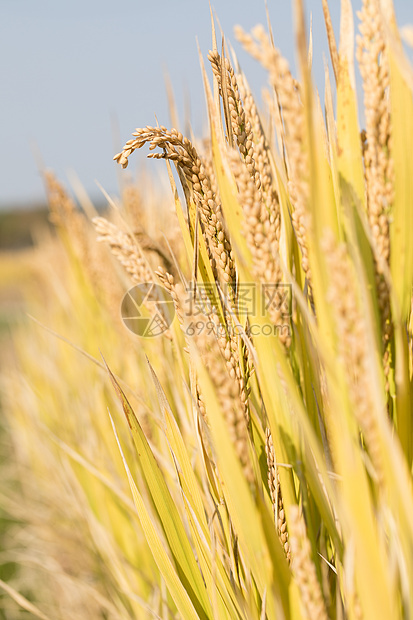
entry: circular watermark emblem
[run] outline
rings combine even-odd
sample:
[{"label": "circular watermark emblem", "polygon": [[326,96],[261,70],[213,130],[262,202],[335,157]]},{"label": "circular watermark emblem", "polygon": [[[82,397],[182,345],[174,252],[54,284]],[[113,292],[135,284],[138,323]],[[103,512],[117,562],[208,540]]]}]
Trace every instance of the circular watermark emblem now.
[{"label": "circular watermark emblem", "polygon": [[175,312],[173,301],[167,290],[162,286],[152,283],[142,283],[131,288],[125,295],[122,301],[121,310],[122,319],[126,327],[132,332],[138,336],[147,338],[159,336],[168,330],[173,321]]}]

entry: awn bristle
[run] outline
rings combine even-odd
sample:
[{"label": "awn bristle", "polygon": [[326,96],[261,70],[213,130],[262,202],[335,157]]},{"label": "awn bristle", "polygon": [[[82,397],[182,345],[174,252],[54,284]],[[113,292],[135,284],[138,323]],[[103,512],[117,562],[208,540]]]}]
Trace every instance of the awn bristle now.
[{"label": "awn bristle", "polygon": [[[237,448],[237,453],[251,480],[252,470],[247,455],[245,443],[248,432],[249,418],[249,397],[250,389],[248,385],[251,370],[248,361],[247,348],[241,345],[241,352],[239,337],[231,331],[231,323],[227,326],[222,324],[214,308],[211,308],[209,300],[194,300],[198,311],[195,315],[191,314],[184,314],[183,307],[185,300],[183,289],[178,290],[172,275],[161,268],[155,272],[161,283],[168,291],[172,298],[178,319],[186,340],[193,337],[213,378],[214,385],[219,386],[218,392],[234,444]],[[208,422],[207,411],[199,385],[196,390],[199,408],[204,420]],[[204,328],[199,334],[195,332],[191,336],[187,328],[194,323],[203,323]],[[204,314],[198,312],[203,307]],[[232,321],[227,313],[227,321]]]},{"label": "awn bristle", "polygon": [[317,578],[316,569],[312,559],[311,546],[307,534],[306,526],[303,515],[300,509],[297,505],[290,506],[289,521],[289,528],[290,534],[289,539],[291,551],[292,563],[292,569],[301,595],[301,599],[306,613],[306,617],[310,620],[327,620],[328,618],[324,600],[320,584]]},{"label": "awn bristle", "polygon": [[158,266],[160,261],[167,272],[175,273],[176,270],[174,264],[172,263],[163,247],[151,237],[141,228],[135,228],[134,234],[139,246],[152,266]]},{"label": "awn bristle", "polygon": [[236,27],[236,36],[246,50],[268,70],[270,82],[276,93],[281,111],[283,123],[283,138],[288,164],[288,174],[289,178],[288,187],[292,208],[292,220],[294,228],[302,253],[302,266],[310,284],[311,282],[311,274],[308,256],[308,244],[307,235],[311,223],[307,206],[309,189],[308,178],[309,165],[305,147],[304,125],[305,123],[303,106],[300,97],[298,84],[291,74],[288,62],[272,44],[269,37],[262,26],[256,26],[253,31],[253,36],[248,34],[240,27]]},{"label": "awn bristle", "polygon": [[63,230],[66,230],[71,244],[80,260],[87,265],[88,261],[88,242],[84,217],[77,209],[74,202],[62,185],[51,171],[45,171],[43,174],[45,182],[50,212],[50,218],[53,224]]},{"label": "awn bristle", "polygon": [[367,346],[367,329],[354,286],[356,274],[344,243],[337,245],[332,233],[326,235],[323,242],[323,250],[328,257],[329,277],[330,283],[327,300],[335,310],[335,319],[336,323],[338,355],[343,365],[349,390],[349,394],[356,419],[363,434],[372,463],[376,471],[379,487],[382,481],[382,463],[380,446],[378,440],[377,415],[371,393],[369,361]]},{"label": "awn bristle", "polygon": [[327,0],[322,0],[322,4],[325,24],[326,28],[327,36],[332,64],[333,70],[335,77],[336,83],[338,82],[339,68],[339,59],[337,47],[331,17],[329,8]]},{"label": "awn bristle", "polygon": [[209,180],[211,189],[216,202],[220,204],[219,190],[215,174],[212,151],[212,144],[210,138],[205,138],[207,139],[202,140],[202,151],[201,155],[202,163],[204,167],[205,173]]},{"label": "awn bristle", "polygon": [[[263,201],[262,192],[255,184],[248,173],[244,163],[240,158],[237,152],[233,151],[230,155],[231,166],[237,185],[240,199],[245,215],[245,234],[247,243],[253,258],[253,272],[260,283],[276,286],[282,282],[283,276],[279,261],[279,240],[277,235],[279,231],[278,220],[274,221],[269,214]],[[277,326],[284,325],[283,310],[283,291],[281,287],[276,293],[273,300],[268,299],[268,310],[271,321]],[[289,330],[280,330],[279,338],[284,345],[289,346],[291,342],[291,338]],[[267,291],[268,296],[275,291],[272,287]]]},{"label": "awn bristle", "polygon": [[134,150],[143,147],[145,143],[150,142],[149,150],[153,150],[158,147],[163,149],[163,153],[153,153],[148,156],[157,159],[171,159],[183,173],[188,184],[192,189],[195,203],[199,210],[202,229],[207,245],[211,253],[213,269],[224,288],[228,285],[233,288],[236,281],[236,273],[229,239],[226,233],[220,205],[213,191],[211,181],[195,148],[190,141],[175,129],[169,131],[163,126],[156,128],[149,126],[134,131],[135,139],[127,141],[122,151],[113,158],[125,169],[128,164],[128,158]]},{"label": "awn bristle", "polygon": [[[165,245],[157,230],[154,230],[152,225],[153,221],[152,218],[148,217],[148,211],[142,200],[142,194],[136,183],[127,182],[122,190],[122,206],[131,229],[150,264],[153,269],[157,268],[159,261],[166,271],[170,272],[175,275],[176,270],[168,255]],[[177,230],[173,223],[169,221],[169,216],[165,228],[168,232],[168,242],[174,247],[178,248],[181,242],[176,239]]]},{"label": "awn bristle", "polygon": [[109,246],[112,253],[129,274],[135,284],[152,281],[153,277],[147,261],[143,253],[136,240],[132,235],[121,230],[114,224],[102,217],[96,217],[93,220],[98,236],[97,240],[105,243]]},{"label": "awn bristle", "polygon": [[359,14],[361,22],[359,27],[361,34],[358,38],[357,57],[363,81],[365,112],[366,118],[366,147],[364,155],[367,190],[367,204],[371,228],[379,257],[388,263],[390,254],[388,213],[394,198],[394,173],[391,155],[391,140],[389,102],[387,94],[389,83],[389,70],[380,9],[378,0],[363,0],[363,7]]},{"label": "awn bristle", "polygon": [[379,306],[381,313],[385,346],[391,337],[389,289],[383,276],[383,263],[389,263],[390,255],[389,212],[394,199],[394,169],[391,154],[391,130],[388,93],[389,81],[389,71],[384,34],[384,24],[378,0],[363,0],[362,10],[358,14],[360,21],[360,34],[357,39],[357,57],[363,81],[366,126],[363,152],[364,156],[368,217],[374,242],[377,290]]},{"label": "awn bristle", "polygon": [[250,417],[249,406],[249,396],[250,390],[247,384],[249,379],[250,373],[248,358],[248,349],[242,346],[242,357],[239,350],[240,339],[236,334],[232,334],[228,337],[221,336],[218,340],[218,343],[224,356],[228,371],[231,377],[237,381],[240,401],[246,423],[249,424]]},{"label": "awn bristle", "polygon": [[[246,238],[254,259],[254,273],[262,283],[277,285],[282,281],[282,273],[279,263],[280,213],[277,194],[274,189],[269,152],[253,97],[241,75],[237,77],[227,57],[223,59],[216,50],[209,52],[208,57],[218,84],[220,94],[224,102],[228,103],[229,114],[233,133],[236,139],[241,158],[236,155],[236,151],[230,155],[233,165],[233,172],[238,185],[240,200],[246,214],[245,229]],[[271,319],[275,325],[280,325],[282,321],[281,309],[282,293],[279,294],[275,303],[271,304],[269,310]],[[280,339],[287,347],[291,341],[290,335],[282,330]],[[241,98],[240,91],[244,93],[244,104]],[[227,79],[223,80],[224,71]]]},{"label": "awn bristle", "polygon": [[[98,234],[97,241],[102,242],[108,245],[112,254],[119,262],[130,276],[134,284],[150,283],[153,282],[153,274],[147,259],[135,236],[121,230],[114,224],[102,217],[97,217],[92,220]],[[151,290],[151,301],[159,301],[157,288]],[[162,334],[170,340],[172,337],[169,329],[166,329]]]},{"label": "awn bristle", "polygon": [[155,273],[161,283],[165,288],[167,290],[173,301],[175,312],[179,322],[181,328],[184,332],[185,326],[183,309],[180,300],[180,296],[183,297],[183,292],[178,286],[175,282],[174,277],[171,273],[168,272],[163,268],[159,266]]},{"label": "awn bristle", "polygon": [[245,115],[252,127],[253,134],[255,167],[259,174],[260,184],[260,188],[271,225],[276,229],[276,237],[279,241],[280,235],[280,208],[278,196],[275,186],[272,167],[272,159],[269,145],[265,136],[255,101],[244,76],[242,74],[238,79],[240,89],[244,102]]},{"label": "awn bristle", "polygon": [[[193,336],[195,342],[215,388],[219,402],[226,420],[231,439],[247,480],[252,483],[253,477],[253,471],[250,457],[249,418],[248,402],[249,390],[246,384],[239,360],[237,339],[232,339],[225,336],[217,337],[212,333],[205,330],[201,333]],[[208,423],[208,404],[203,397],[202,392],[197,385],[198,404],[204,420]],[[212,313],[202,317],[206,326],[214,322],[218,334],[221,330],[218,316]]]},{"label": "awn bristle", "polygon": [[288,533],[284,507],[281,490],[280,479],[277,469],[276,459],[271,432],[267,426],[266,431],[266,445],[265,447],[267,459],[268,473],[268,482],[273,509],[274,519],[277,526],[277,531],[288,562],[290,563],[291,559],[291,553],[288,538]]},{"label": "awn bristle", "polygon": [[[260,177],[255,165],[254,140],[251,123],[247,120],[243,104],[240,95],[237,78],[228,58],[221,58],[217,51],[210,51],[208,55],[213,71],[218,83],[220,93],[223,100],[228,102],[228,106],[232,130],[235,135],[238,148],[242,156],[249,173],[258,188],[260,187]],[[223,86],[222,73],[224,69],[227,73],[226,88],[226,93],[223,92]]]},{"label": "awn bristle", "polygon": [[134,223],[142,221],[142,217],[144,212],[141,193],[139,189],[136,184],[131,182],[127,182],[122,189],[122,204],[124,208],[130,219],[130,221]]},{"label": "awn bristle", "polygon": [[232,330],[233,326],[230,317],[226,314],[227,325],[222,325],[217,314],[213,312],[209,316],[210,320],[214,323],[215,327],[213,331],[216,335],[217,344],[225,362],[228,373],[231,378],[238,386],[238,394],[246,424],[249,425],[249,397],[250,389],[247,384],[250,375],[250,371],[248,359],[248,351],[245,347],[241,347],[242,351],[242,356],[239,349],[240,341],[239,336]]},{"label": "awn bristle", "polygon": [[105,306],[117,323],[119,317],[119,301],[124,293],[109,258],[103,248],[96,248],[93,230],[82,213],[77,210],[74,202],[62,185],[51,171],[45,171],[44,176],[47,190],[50,212],[50,218],[53,224],[64,234],[66,242],[82,265],[83,270],[98,299],[103,302]]}]

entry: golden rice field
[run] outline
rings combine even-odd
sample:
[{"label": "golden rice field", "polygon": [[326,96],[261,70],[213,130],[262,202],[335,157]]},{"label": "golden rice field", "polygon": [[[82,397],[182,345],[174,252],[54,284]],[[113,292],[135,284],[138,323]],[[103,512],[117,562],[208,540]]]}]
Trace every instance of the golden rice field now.
[{"label": "golden rice field", "polygon": [[[293,76],[268,27],[257,26],[250,34],[236,27],[235,39],[269,74],[260,107],[226,42],[213,27],[211,52],[201,62],[209,119],[208,140],[183,135],[179,127],[145,126],[136,129],[114,160],[125,169],[139,147],[168,170],[171,192],[161,197],[148,177],[123,181],[117,198],[108,197],[108,209],[103,217],[86,198],[81,212],[54,173],[44,172],[51,218],[58,235],[44,234],[24,265],[24,314],[13,322],[2,380],[0,619],[17,620],[32,617],[53,620],[91,619],[368,620],[413,619],[413,393],[412,389],[413,181],[413,71],[406,58],[390,0],[363,0],[362,11],[354,17],[349,0],[343,0],[339,41],[334,37],[327,1],[323,2],[332,71],[325,69],[325,92],[317,92],[312,79],[312,36],[305,24],[302,2],[296,1],[296,47],[298,74]],[[357,93],[355,74],[358,65],[364,92]]]}]

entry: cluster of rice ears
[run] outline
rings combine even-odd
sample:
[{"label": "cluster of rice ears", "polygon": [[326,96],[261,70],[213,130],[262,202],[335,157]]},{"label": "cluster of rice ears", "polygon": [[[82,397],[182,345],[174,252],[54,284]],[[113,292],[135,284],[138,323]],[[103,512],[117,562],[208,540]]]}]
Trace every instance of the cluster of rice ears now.
[{"label": "cluster of rice ears", "polygon": [[[150,199],[149,181],[139,187],[126,183],[110,219],[93,216],[93,207],[83,198],[92,226],[51,173],[45,175],[52,213],[63,244],[39,248],[48,293],[31,312],[48,328],[32,323],[14,332],[18,370],[9,373],[4,401],[14,452],[2,498],[4,510],[16,520],[1,560],[19,565],[0,600],[6,618],[19,618],[20,608],[40,618],[324,619],[413,619],[412,366],[413,202],[413,73],[404,55],[390,0],[363,0],[356,42],[350,0],[342,0],[340,42],[337,46],[326,0],[323,4],[333,75],[326,69],[324,102],[312,84],[312,37],[307,38],[302,2],[295,2],[298,77],[294,77],[269,32],[258,26],[250,35],[237,28],[236,39],[268,72],[267,113],[262,117],[237,60],[214,35],[207,66],[201,58],[209,119],[210,139],[197,145],[175,128],[145,126],[136,130],[115,159],[124,169],[135,149],[149,146],[150,157],[166,160],[173,201]],[[156,281],[174,303],[175,320],[160,337],[141,338],[126,330],[118,314],[123,295],[132,285]],[[357,111],[354,47],[363,82],[364,112]]]}]

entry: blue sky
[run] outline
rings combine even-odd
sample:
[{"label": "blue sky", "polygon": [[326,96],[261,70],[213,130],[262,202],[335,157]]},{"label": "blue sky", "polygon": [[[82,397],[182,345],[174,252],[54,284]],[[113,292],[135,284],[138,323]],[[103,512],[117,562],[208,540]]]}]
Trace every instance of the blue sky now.
[{"label": "blue sky", "polygon": [[[74,170],[93,199],[99,195],[95,180],[99,181],[110,193],[117,193],[117,169],[111,158],[136,127],[155,123],[155,113],[160,124],[170,125],[163,73],[168,71],[175,93],[179,111],[183,120],[186,100],[190,102],[191,124],[197,136],[206,131],[206,114],[197,47],[197,38],[204,58],[211,46],[209,5],[207,0],[60,0],[0,0],[0,207],[41,201],[45,195],[33,153],[39,152],[46,166],[54,170],[65,183],[68,171]],[[243,53],[233,37],[233,26],[239,24],[248,30],[258,23],[266,23],[264,0],[217,0],[213,5],[226,36],[233,44],[254,91],[258,96],[267,78],[252,59]],[[285,0],[268,0],[276,45],[292,63],[294,58],[292,3]],[[320,0],[306,0],[307,11],[313,15],[315,78],[322,87],[322,54],[327,48]],[[413,0],[394,0],[399,24],[413,23]],[[339,0],[330,0],[334,26],[338,28]],[[141,165],[144,153],[131,159],[131,167]],[[160,168],[159,162],[147,162],[146,167],[155,172]],[[353,1],[353,7],[358,10],[361,0]]]}]

